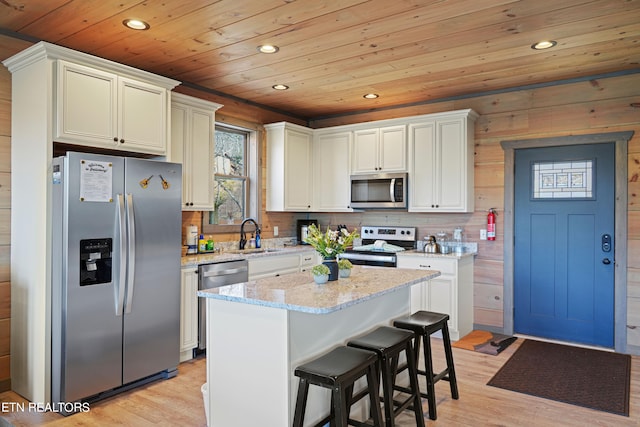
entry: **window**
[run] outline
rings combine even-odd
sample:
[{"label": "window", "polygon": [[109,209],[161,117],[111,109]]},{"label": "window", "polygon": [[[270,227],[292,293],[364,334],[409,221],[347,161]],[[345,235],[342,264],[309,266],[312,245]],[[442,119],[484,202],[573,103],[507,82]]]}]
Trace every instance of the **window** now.
[{"label": "window", "polygon": [[209,212],[208,221],[203,232],[234,232],[245,218],[251,217],[259,221],[258,202],[259,192],[257,186],[258,180],[258,168],[257,131],[234,126],[217,124],[215,130],[215,140],[213,176],[214,210]]},{"label": "window", "polygon": [[594,160],[583,160],[581,161],[551,162],[535,162],[532,164],[533,184],[533,199],[591,199],[594,197],[593,190],[593,182]]}]

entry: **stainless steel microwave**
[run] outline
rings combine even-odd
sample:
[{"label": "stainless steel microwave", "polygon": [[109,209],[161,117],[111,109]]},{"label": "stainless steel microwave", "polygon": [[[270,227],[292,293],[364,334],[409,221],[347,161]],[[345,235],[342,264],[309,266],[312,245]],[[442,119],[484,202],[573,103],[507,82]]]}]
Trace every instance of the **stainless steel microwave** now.
[{"label": "stainless steel microwave", "polygon": [[350,206],[356,209],[360,208],[364,209],[383,208],[407,208],[407,173],[385,173],[383,174],[373,174],[351,175],[351,201]]}]

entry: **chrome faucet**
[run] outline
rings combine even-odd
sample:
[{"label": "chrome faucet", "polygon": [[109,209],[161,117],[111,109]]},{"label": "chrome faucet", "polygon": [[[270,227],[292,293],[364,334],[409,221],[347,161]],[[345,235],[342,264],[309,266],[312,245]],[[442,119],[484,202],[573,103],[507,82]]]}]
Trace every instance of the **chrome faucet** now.
[{"label": "chrome faucet", "polygon": [[247,243],[246,235],[244,229],[245,223],[249,222],[253,223],[255,227],[255,233],[258,234],[260,233],[260,229],[256,221],[252,218],[247,218],[242,221],[240,231],[240,236],[239,249],[241,250],[245,249],[246,241]]}]

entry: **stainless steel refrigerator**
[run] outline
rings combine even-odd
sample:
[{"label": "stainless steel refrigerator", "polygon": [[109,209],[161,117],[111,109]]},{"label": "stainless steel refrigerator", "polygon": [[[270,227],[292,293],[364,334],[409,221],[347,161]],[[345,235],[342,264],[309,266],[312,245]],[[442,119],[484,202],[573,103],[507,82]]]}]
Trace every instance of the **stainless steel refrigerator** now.
[{"label": "stainless steel refrigerator", "polygon": [[181,165],[151,160],[69,152],[64,156],[53,159],[53,244],[51,304],[51,402],[74,402],[106,396],[128,387],[133,383],[174,376],[179,362],[180,307],[181,207]]}]

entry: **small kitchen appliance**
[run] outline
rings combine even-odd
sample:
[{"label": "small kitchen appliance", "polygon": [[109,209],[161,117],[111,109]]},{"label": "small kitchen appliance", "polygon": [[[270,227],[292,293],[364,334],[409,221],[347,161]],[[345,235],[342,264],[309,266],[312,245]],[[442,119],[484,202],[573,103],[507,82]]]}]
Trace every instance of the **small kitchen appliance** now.
[{"label": "small kitchen appliance", "polygon": [[308,236],[308,227],[312,224],[318,226],[318,221],[315,219],[298,219],[297,222],[297,228],[296,226],[297,234],[297,239],[298,243],[304,245],[309,245],[304,241]]},{"label": "small kitchen appliance", "polygon": [[381,173],[375,174],[351,175],[351,196],[350,207],[356,209],[387,209],[391,208],[400,209],[407,209],[407,173]]},{"label": "small kitchen appliance", "polygon": [[414,249],[416,245],[416,227],[378,226],[363,226],[361,230],[362,246],[356,246],[341,254],[339,258],[348,259],[354,264],[359,265],[364,265],[390,267],[396,267],[397,263],[397,258],[396,253],[401,251]]}]

